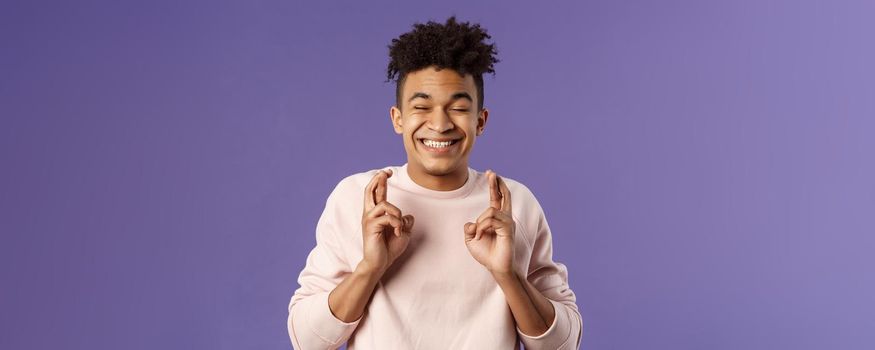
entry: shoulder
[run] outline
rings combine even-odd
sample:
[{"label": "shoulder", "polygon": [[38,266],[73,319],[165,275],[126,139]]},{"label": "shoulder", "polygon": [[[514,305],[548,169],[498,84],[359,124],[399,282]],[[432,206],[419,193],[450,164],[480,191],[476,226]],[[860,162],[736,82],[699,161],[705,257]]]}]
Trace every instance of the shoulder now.
[{"label": "shoulder", "polygon": [[335,198],[343,198],[351,196],[361,197],[368,184],[377,173],[378,171],[390,169],[392,167],[385,167],[381,168],[375,168],[368,170],[354,173],[339,180],[330,194],[328,199]]},{"label": "shoulder", "polygon": [[536,236],[540,229],[540,223],[544,215],[543,210],[537,198],[531,189],[522,182],[499,174],[507,187],[511,194],[511,201],[514,219],[523,230],[523,234],[530,246],[536,240]]},{"label": "shoulder", "polygon": [[511,178],[505,176],[499,175],[511,193],[512,204],[515,213],[520,212],[525,213],[535,209],[540,210],[540,206],[536,197],[532,190],[521,181]]},{"label": "shoulder", "polygon": [[[338,181],[325,200],[323,213],[319,221],[326,220],[331,221],[337,231],[352,235],[359,227],[364,199],[364,190],[371,179],[381,168],[370,169],[370,170],[353,173],[342,178]],[[345,239],[352,239],[348,237]]]}]

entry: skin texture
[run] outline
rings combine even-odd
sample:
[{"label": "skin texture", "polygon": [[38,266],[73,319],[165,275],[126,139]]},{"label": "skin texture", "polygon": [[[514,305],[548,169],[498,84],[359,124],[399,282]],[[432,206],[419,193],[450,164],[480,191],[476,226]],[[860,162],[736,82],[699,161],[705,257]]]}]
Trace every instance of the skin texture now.
[{"label": "skin texture", "polygon": [[[468,158],[474,146],[476,137],[482,135],[488,120],[489,109],[477,110],[477,92],[473,77],[469,74],[464,76],[451,69],[437,70],[434,66],[408,73],[403,86],[401,106],[392,106],[389,111],[394,131],[402,137],[408,160],[408,172],[411,179],[421,186],[438,191],[447,191],[462,187],[467,179]],[[437,155],[427,152],[419,138],[442,139],[461,139],[450,154]],[[466,93],[471,99],[455,96],[460,93]],[[418,93],[428,94],[428,97],[416,97]]]},{"label": "skin texture", "polygon": [[[433,66],[408,74],[402,90],[402,107],[393,106],[390,111],[393,128],[402,138],[408,157],[408,172],[411,179],[421,186],[435,190],[446,191],[461,188],[467,180],[468,159],[476,137],[482,135],[488,118],[488,109],[477,110],[476,89],[472,75],[462,76],[452,69],[438,70]],[[517,325],[524,334],[534,336],[543,334],[554,321],[555,311],[551,303],[524,277],[516,273],[514,255],[515,223],[512,216],[511,194],[504,182],[495,172],[487,170],[490,187],[490,201],[475,223],[470,222],[459,228],[460,235],[473,258],[488,270],[504,293]],[[352,274],[346,277],[329,295],[329,307],[335,317],[345,322],[353,322],[362,316],[375,287],[385,271],[407,249],[414,220],[413,215],[404,215],[401,210],[387,201],[387,179],[392,175],[391,171],[378,171],[365,189],[362,219],[363,257]],[[454,149],[446,154],[428,153],[420,142],[420,138],[459,140]]]}]

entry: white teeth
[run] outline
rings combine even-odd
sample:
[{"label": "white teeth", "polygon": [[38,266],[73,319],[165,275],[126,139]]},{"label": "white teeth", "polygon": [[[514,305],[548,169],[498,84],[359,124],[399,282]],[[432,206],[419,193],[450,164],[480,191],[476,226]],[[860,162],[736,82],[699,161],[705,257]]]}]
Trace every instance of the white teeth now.
[{"label": "white teeth", "polygon": [[426,146],[434,148],[443,148],[448,147],[454,143],[454,141],[441,142],[425,139],[423,139],[423,142]]}]

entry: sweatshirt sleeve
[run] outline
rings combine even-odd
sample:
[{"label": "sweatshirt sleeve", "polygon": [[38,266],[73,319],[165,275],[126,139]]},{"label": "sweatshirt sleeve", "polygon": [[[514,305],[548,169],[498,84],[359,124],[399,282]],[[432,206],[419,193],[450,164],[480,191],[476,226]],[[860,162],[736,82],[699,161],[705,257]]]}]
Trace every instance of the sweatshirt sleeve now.
[{"label": "sweatshirt sleeve", "polygon": [[289,312],[287,323],[288,332],[294,349],[299,350],[324,349],[336,349],[346,342],[355,330],[361,319],[351,322],[344,322],[334,316],[329,307],[328,294],[351,272],[348,260],[343,252],[337,229],[339,220],[343,219],[338,204],[340,184],[327,199],[325,208],[317,223],[316,232],[316,245],[308,255],[305,266],[298,278],[299,287],[294,293],[288,306]]},{"label": "sweatshirt sleeve", "polygon": [[527,276],[527,280],[551,302],[555,311],[554,321],[545,333],[535,336],[526,335],[518,328],[516,329],[522,342],[527,350],[552,350],[579,349],[582,333],[582,318],[576,303],[576,298],[568,283],[568,272],[565,264],[552,261],[552,237],[551,232],[542,209],[534,198],[537,218],[537,228],[533,245],[533,251]]}]

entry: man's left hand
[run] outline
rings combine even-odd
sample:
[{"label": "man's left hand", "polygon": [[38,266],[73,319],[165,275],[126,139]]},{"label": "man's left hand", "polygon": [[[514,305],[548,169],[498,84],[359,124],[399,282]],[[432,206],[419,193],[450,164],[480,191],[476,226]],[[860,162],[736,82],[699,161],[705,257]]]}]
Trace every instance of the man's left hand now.
[{"label": "man's left hand", "polygon": [[509,275],[514,273],[514,249],[515,223],[512,216],[511,199],[511,193],[502,179],[494,171],[486,170],[490,189],[490,201],[489,206],[479,217],[476,224],[469,222],[464,225],[465,242],[470,254],[480,263],[486,267],[493,275]]}]

